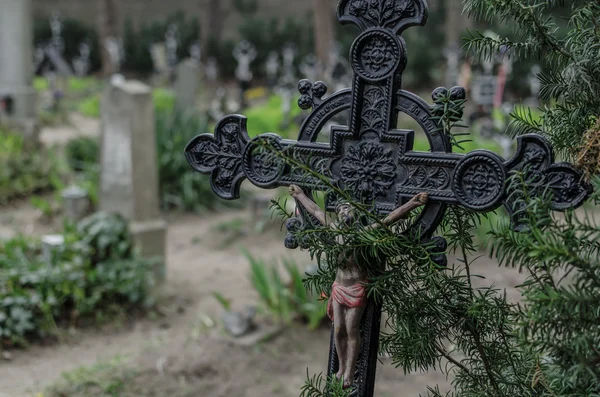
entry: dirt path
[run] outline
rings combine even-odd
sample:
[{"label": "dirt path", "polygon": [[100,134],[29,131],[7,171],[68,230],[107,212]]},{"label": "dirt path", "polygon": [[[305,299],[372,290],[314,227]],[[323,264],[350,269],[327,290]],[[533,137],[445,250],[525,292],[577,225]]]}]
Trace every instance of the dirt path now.
[{"label": "dirt path", "polygon": [[[0,397],[17,397],[32,396],[54,381],[65,371],[107,360],[119,355],[138,361],[138,366],[150,384],[162,378],[163,391],[151,395],[162,396],[172,395],[168,390],[169,381],[156,375],[161,371],[178,375],[167,379],[185,379],[190,390],[205,390],[202,396],[217,397],[235,394],[248,397],[269,396],[296,396],[305,379],[307,366],[312,374],[325,370],[329,338],[327,329],[312,334],[300,328],[289,330],[260,349],[235,345],[223,338],[215,328],[206,332],[199,329],[199,317],[207,315],[217,321],[222,311],[211,294],[217,290],[233,301],[234,306],[241,308],[257,301],[248,279],[248,264],[239,249],[246,246],[253,255],[266,259],[292,257],[301,265],[311,263],[305,253],[287,250],[283,247],[281,232],[275,231],[259,234],[254,233],[238,241],[235,246],[222,248],[215,226],[241,217],[247,217],[247,212],[237,211],[210,217],[178,216],[169,221],[168,244],[168,284],[164,291],[164,318],[140,320],[131,326],[98,330],[87,330],[69,337],[68,342],[50,347],[35,346],[23,351],[15,352],[13,360],[0,363]],[[402,396],[415,396],[426,391],[425,384],[446,383],[442,374],[426,374],[404,376],[384,359],[378,373],[378,396],[399,396],[398,391],[402,389]],[[499,269],[490,260],[480,259],[476,270],[498,286],[509,288],[509,296],[517,299],[519,294],[512,288],[524,279],[514,270]]]}]

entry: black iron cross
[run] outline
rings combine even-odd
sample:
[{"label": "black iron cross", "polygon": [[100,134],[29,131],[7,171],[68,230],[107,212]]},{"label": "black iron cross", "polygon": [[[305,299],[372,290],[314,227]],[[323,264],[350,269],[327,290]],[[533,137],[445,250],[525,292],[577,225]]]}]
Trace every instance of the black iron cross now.
[{"label": "black iron cross", "polygon": [[[256,186],[269,189],[296,184],[310,191],[323,191],[327,188],[321,181],[286,163],[284,159],[254,149],[259,141],[266,140],[275,148],[329,177],[340,188],[353,194],[356,200],[374,205],[373,210],[381,214],[389,213],[407,199],[421,192],[429,192],[429,201],[415,225],[424,241],[430,240],[443,217],[448,203],[483,212],[493,210],[504,204],[511,210],[506,192],[506,183],[510,172],[528,166],[554,193],[553,209],[562,210],[581,205],[589,195],[589,188],[571,165],[563,163],[555,164],[552,149],[545,139],[537,135],[519,136],[517,153],[508,162],[490,151],[478,150],[465,155],[453,154],[449,139],[442,131],[428,104],[416,95],[401,89],[402,74],[407,62],[405,43],[400,34],[408,27],[425,24],[428,12],[426,0],[341,0],[338,5],[338,19],[343,24],[354,23],[362,31],[351,47],[350,60],[354,73],[352,89],[342,90],[322,100],[328,88],[322,83],[300,82],[300,107],[313,110],[300,128],[298,141],[284,139],[274,134],[264,134],[251,140],[246,129],[246,118],[239,115],[226,116],[217,124],[214,135],[206,134],[194,138],[185,149],[186,158],[195,170],[211,175],[212,190],[223,199],[237,199],[242,180],[247,179]],[[371,301],[363,318],[361,352],[354,381],[355,395],[365,397],[373,395],[379,336],[381,306]],[[396,129],[399,112],[405,113],[416,121],[426,134],[431,152],[413,152],[414,131]],[[350,119],[346,127],[332,127],[329,144],[317,142],[318,135],[326,123],[339,113],[351,109]],[[329,374],[335,374],[338,366],[334,343],[332,338]],[[288,236],[285,244],[294,249],[299,244]],[[457,87],[454,91],[459,98],[465,91]],[[289,223],[290,228],[297,227],[302,220]],[[333,200],[328,200],[328,209],[332,210]]]}]

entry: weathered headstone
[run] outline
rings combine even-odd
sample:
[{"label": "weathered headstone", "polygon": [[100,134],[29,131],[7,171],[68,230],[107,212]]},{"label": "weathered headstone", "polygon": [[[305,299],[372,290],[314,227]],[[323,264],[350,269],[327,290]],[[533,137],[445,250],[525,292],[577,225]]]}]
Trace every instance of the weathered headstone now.
[{"label": "weathered headstone", "polygon": [[73,66],[75,73],[78,77],[84,77],[88,74],[90,66],[90,59],[91,49],[89,43],[84,42],[79,45],[79,54],[73,61]]},{"label": "weathered headstone", "polygon": [[527,81],[530,92],[530,96],[527,99],[528,104],[535,107],[539,106],[539,95],[541,88],[541,83],[539,79],[539,75],[541,72],[541,67],[538,65],[534,65],[531,70],[527,77]]},{"label": "weathered headstone", "polygon": [[177,25],[171,24],[168,28],[165,34],[165,40],[167,55],[167,59],[169,67],[173,69],[177,65],[178,59],[177,53],[179,44],[178,42],[179,37]]},{"label": "weathered headstone", "polygon": [[192,59],[186,59],[177,66],[174,86],[176,101],[176,108],[180,111],[185,112],[197,110],[198,100],[198,96],[200,81],[199,67],[197,62]]},{"label": "weathered headstone", "polygon": [[[154,109],[151,88],[138,81],[126,81],[119,84],[110,84],[103,94],[101,106],[102,139],[101,146],[101,170],[99,200],[99,210],[120,213],[130,221],[130,227],[137,245],[145,257],[166,257],[166,224],[161,217],[159,202],[158,172],[154,120]],[[155,270],[158,281],[165,279],[165,268],[164,263]]]},{"label": "weathered headstone", "polygon": [[167,48],[164,42],[155,43],[151,44],[149,49],[153,65],[154,71],[158,73],[166,73],[168,70]]},{"label": "weathered headstone", "polygon": [[269,55],[266,61],[265,66],[266,73],[267,77],[267,82],[268,86],[271,91],[276,87],[277,81],[280,66],[279,57],[277,53],[274,51],[269,54]]},{"label": "weathered headstone", "polygon": [[115,37],[108,37],[105,41],[104,45],[108,53],[112,67],[113,73],[117,73],[120,71],[122,62],[124,57],[124,51],[122,39],[119,39]]},{"label": "weathered headstone", "polygon": [[33,58],[33,19],[32,0],[0,0],[0,121],[13,122],[18,123],[23,120],[36,118],[36,92],[32,86],[33,72],[31,63]]},{"label": "weathered headstone", "polygon": [[234,57],[238,63],[235,73],[237,79],[240,85],[240,107],[245,109],[245,93],[250,88],[250,84],[253,77],[253,74],[249,65],[253,62],[257,55],[255,48],[252,44],[247,41],[243,40],[236,45],[233,52]]},{"label": "weathered headstone", "polygon": [[303,78],[307,79],[311,81],[316,81],[319,70],[317,58],[312,54],[305,57],[299,67],[300,73],[302,74]]},{"label": "weathered headstone", "polygon": [[456,44],[450,46],[444,50],[444,55],[446,59],[445,82],[446,86],[450,87],[455,86],[458,82],[460,70],[459,65],[462,54],[460,47]]},{"label": "weathered headstone", "polygon": [[[353,71],[352,88],[339,91],[326,98],[322,84],[304,80],[299,83],[300,107],[311,112],[299,131],[297,142],[269,133],[250,138],[247,131],[247,119],[239,115],[227,115],[216,125],[214,134],[203,134],[193,139],[186,148],[185,155],[191,166],[199,172],[211,175],[213,191],[223,199],[239,198],[241,184],[246,179],[258,187],[272,189],[282,186],[299,185],[290,187],[300,204],[300,217],[287,220],[288,234],[284,242],[288,248],[306,247],[307,241],[300,241],[298,230],[314,230],[316,220],[322,225],[328,221],[319,206],[298,190],[302,187],[311,193],[329,191],[332,184],[382,217],[403,208],[405,202],[415,195],[428,194],[427,204],[406,232],[407,237],[436,246],[434,253],[445,252],[448,243],[440,236],[435,236],[449,204],[480,212],[489,212],[504,205],[511,213],[516,196],[507,194],[508,178],[513,171],[527,171],[534,174],[528,182],[528,194],[539,195],[546,191],[553,192],[552,209],[560,211],[582,205],[590,193],[590,187],[574,167],[566,163],[556,163],[552,148],[545,138],[535,134],[519,136],[517,153],[508,161],[489,151],[478,150],[465,154],[453,153],[448,134],[440,134],[445,97],[457,101],[465,99],[466,93],[463,87],[437,88],[432,95],[435,107],[400,86],[408,58],[405,41],[400,37],[406,28],[427,23],[428,8],[425,0],[339,0],[338,19],[343,23],[356,25],[360,32],[353,44],[350,56]],[[355,370],[343,380],[353,388],[351,396],[373,397],[378,359],[382,304],[371,297],[366,305],[360,327],[349,329],[346,337],[360,341]],[[414,130],[397,129],[398,115],[402,112],[415,121],[428,138],[429,151],[421,152],[413,150]],[[317,142],[322,128],[335,114],[349,109],[350,117],[346,125],[332,128],[329,144]],[[340,359],[336,345],[338,336],[333,326],[327,375],[334,378],[348,357]],[[340,197],[333,193],[326,196],[325,211],[334,211]],[[515,230],[523,232],[522,214],[516,212],[511,215]],[[384,263],[368,263],[373,271],[383,271]],[[435,261],[442,267],[447,261],[445,255],[436,255]],[[285,161],[290,157],[305,167],[297,167]],[[305,168],[318,171],[319,177],[306,172]],[[342,298],[332,303],[344,306]]]}]

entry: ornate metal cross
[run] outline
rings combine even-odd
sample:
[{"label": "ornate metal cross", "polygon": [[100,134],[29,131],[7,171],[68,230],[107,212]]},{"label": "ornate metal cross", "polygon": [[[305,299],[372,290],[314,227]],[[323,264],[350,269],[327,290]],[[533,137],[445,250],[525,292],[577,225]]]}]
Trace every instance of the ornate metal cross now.
[{"label": "ornate metal cross", "polygon": [[[296,184],[310,191],[324,191],[327,187],[318,179],[286,164],[284,159],[254,149],[259,142],[267,140],[271,146],[327,176],[340,188],[353,194],[355,199],[373,205],[373,210],[383,215],[398,207],[405,200],[421,192],[429,192],[429,201],[413,227],[419,230],[422,241],[431,240],[444,215],[447,205],[458,205],[476,211],[490,211],[504,205],[512,210],[506,191],[506,183],[510,172],[528,166],[554,194],[553,207],[557,211],[581,205],[589,195],[589,188],[571,165],[563,163],[555,164],[552,149],[542,136],[530,135],[519,137],[517,153],[507,161],[490,151],[478,150],[465,155],[454,154],[448,138],[442,131],[428,104],[416,95],[401,89],[402,74],[407,62],[406,46],[401,34],[407,27],[426,24],[428,10],[425,0],[339,0],[338,19],[343,24],[353,23],[362,30],[351,47],[350,60],[354,73],[352,88],[337,92],[323,100],[327,87],[320,82],[301,81],[299,107],[313,110],[300,128],[298,141],[287,140],[269,132],[250,140],[246,128],[246,118],[239,115],[227,116],[218,123],[213,134],[204,134],[193,139],[185,149],[186,158],[194,169],[202,173],[210,174],[213,191],[224,199],[238,199],[242,180],[247,179],[256,186],[269,189]],[[354,382],[356,396],[365,397],[373,396],[379,337],[381,306],[371,301],[367,308],[361,328],[362,344]],[[426,134],[430,147],[430,152],[413,152],[414,131],[396,128],[400,111],[414,119]],[[320,131],[332,117],[349,108],[351,113],[347,126],[332,127],[329,144],[317,142]],[[329,375],[335,374],[338,366],[333,338],[330,353]],[[295,249],[299,243],[289,234],[285,245]],[[456,88],[452,91],[458,97],[464,96],[464,89]],[[288,230],[299,226],[302,220],[288,223]],[[334,199],[327,198],[328,210],[333,210]],[[441,91],[435,90],[434,100]]]}]

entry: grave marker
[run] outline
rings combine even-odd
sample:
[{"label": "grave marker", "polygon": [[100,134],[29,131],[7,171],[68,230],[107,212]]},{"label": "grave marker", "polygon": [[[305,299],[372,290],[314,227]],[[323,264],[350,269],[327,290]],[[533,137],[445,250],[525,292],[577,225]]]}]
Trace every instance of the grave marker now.
[{"label": "grave marker", "polygon": [[[474,211],[487,212],[504,205],[511,211],[513,197],[507,197],[506,185],[510,172],[523,170],[526,165],[554,194],[553,210],[562,210],[581,205],[590,193],[589,186],[582,181],[581,174],[571,164],[555,163],[552,149],[545,139],[535,134],[519,137],[517,153],[508,161],[487,150],[477,150],[465,155],[453,153],[449,138],[443,133],[431,106],[416,95],[401,89],[402,74],[407,62],[406,45],[400,34],[409,27],[426,23],[428,12],[425,0],[341,0],[338,5],[338,18],[342,24],[355,24],[361,30],[351,49],[351,63],[354,75],[352,88],[339,91],[323,100],[326,89],[325,85],[304,80],[299,83],[300,108],[313,110],[299,130],[298,142],[267,133],[250,140],[246,128],[246,118],[238,115],[225,116],[217,125],[214,134],[203,134],[193,139],[185,149],[186,159],[195,170],[211,175],[212,189],[222,199],[235,199],[239,198],[241,184],[245,178],[258,187],[272,189],[280,186],[299,185],[309,192],[328,190],[328,186],[322,180],[286,163],[280,154],[290,157],[325,176],[356,200],[370,206],[377,215],[386,215],[420,192],[428,193],[429,200],[413,226],[407,232],[409,236],[419,236],[422,243],[432,241],[443,251],[446,241],[434,234],[444,216],[448,204],[457,205]],[[356,370],[352,380],[353,396],[373,397],[378,352],[381,306],[371,299],[362,318],[361,343]],[[404,113],[413,119],[427,135],[430,152],[413,151],[414,130],[396,129],[399,113]],[[287,248],[296,248],[302,243],[296,239],[295,231],[304,228],[313,228],[312,219],[300,205],[300,217],[288,220]],[[329,143],[317,143],[322,127],[335,115],[349,108],[352,112],[346,126],[333,126]],[[459,86],[449,90],[437,88],[432,95],[434,102],[447,95],[457,100],[464,99],[466,91]],[[328,376],[334,376],[340,368],[332,331]],[[330,195],[326,200],[327,211],[334,211],[337,198]],[[279,154],[255,150],[266,143]],[[513,224],[518,231],[522,229],[518,216],[513,214]],[[442,265],[445,259],[442,255],[437,261]],[[533,188],[532,195],[540,192]]]},{"label": "grave marker", "polygon": [[193,111],[197,109],[198,99],[198,94],[200,82],[199,67],[197,62],[192,59],[186,59],[177,66],[174,87],[176,99],[176,109],[183,112]]},{"label": "grave marker", "polygon": [[33,57],[33,19],[32,0],[0,0],[0,105],[0,120],[18,123],[28,119],[36,119],[36,92],[32,86],[33,72],[31,65]]},{"label": "grave marker", "polygon": [[233,54],[234,57],[238,63],[235,73],[237,79],[240,85],[240,106],[242,109],[246,107],[245,100],[245,93],[250,86],[251,81],[253,77],[253,74],[249,65],[253,62],[257,55],[255,48],[252,44],[245,40],[238,43],[234,49]]},{"label": "grave marker", "polygon": [[[158,169],[155,138],[154,111],[151,88],[138,81],[125,81],[120,83],[111,83],[104,92],[101,105],[102,138],[101,147],[101,170],[99,200],[99,210],[119,213],[130,221],[130,227],[136,243],[144,257],[166,257],[166,223],[162,220],[159,205]],[[155,271],[158,281],[165,279],[164,261]]]}]

